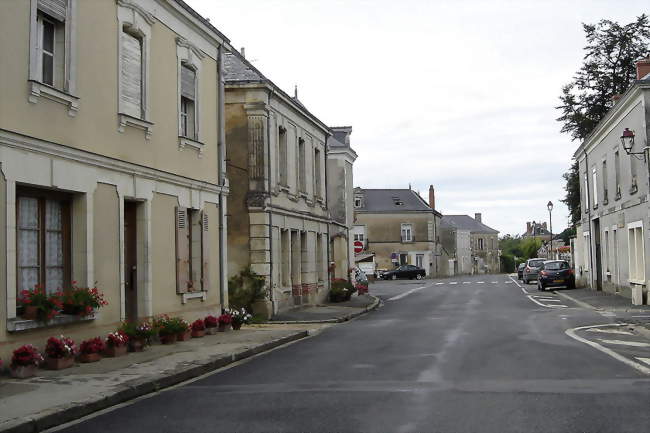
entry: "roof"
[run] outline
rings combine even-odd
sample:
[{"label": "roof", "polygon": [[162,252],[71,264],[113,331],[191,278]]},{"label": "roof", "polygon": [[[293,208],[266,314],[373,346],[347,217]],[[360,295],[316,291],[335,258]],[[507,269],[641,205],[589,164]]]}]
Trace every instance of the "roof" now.
[{"label": "roof", "polygon": [[462,230],[468,230],[472,233],[491,234],[498,234],[499,232],[467,215],[444,215],[442,218],[442,224],[447,227]]},{"label": "roof", "polygon": [[197,19],[204,25],[212,31],[214,32],[227,44],[231,41],[222,33],[213,25],[210,22],[210,21],[202,16],[191,7],[183,0],[175,0],[176,3]]},{"label": "roof", "polygon": [[419,194],[413,190],[409,189],[369,189],[355,188],[355,194],[362,194],[364,198],[362,201],[362,206],[356,209],[356,211],[365,212],[380,212],[384,213],[399,212],[433,212],[438,215],[442,216],[439,212],[432,209],[429,206]]}]

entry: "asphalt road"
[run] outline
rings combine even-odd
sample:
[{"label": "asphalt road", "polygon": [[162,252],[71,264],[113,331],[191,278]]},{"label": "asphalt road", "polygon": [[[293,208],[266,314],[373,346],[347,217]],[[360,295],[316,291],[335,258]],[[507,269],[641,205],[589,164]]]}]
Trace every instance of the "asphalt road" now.
[{"label": "asphalt road", "polygon": [[[568,337],[564,330],[584,325],[609,323],[615,320],[555,299],[552,295],[531,298],[504,274],[451,279],[373,283],[370,291],[384,299],[385,306],[354,321],[328,328],[318,335],[255,358],[237,366],[66,427],[65,432],[391,432],[650,432],[650,377],[581,342]],[[527,289],[536,295],[533,285]]]}]

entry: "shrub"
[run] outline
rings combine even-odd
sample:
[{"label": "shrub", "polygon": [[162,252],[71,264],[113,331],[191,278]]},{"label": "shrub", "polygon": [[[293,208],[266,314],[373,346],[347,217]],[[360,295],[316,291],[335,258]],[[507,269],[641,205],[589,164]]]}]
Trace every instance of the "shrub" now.
[{"label": "shrub", "polygon": [[128,336],[131,339],[143,339],[147,342],[154,334],[155,336],[156,331],[152,325],[148,321],[143,321],[136,325],[134,322],[123,322],[119,328],[118,327],[118,332]]},{"label": "shrub", "polygon": [[264,277],[260,276],[253,272],[250,268],[246,268],[237,275],[230,278],[228,284],[229,300],[229,304],[232,308],[239,309],[244,308],[248,311],[252,311],[252,305],[257,301],[265,299],[267,295],[265,288],[265,281]]},{"label": "shrub", "polygon": [[353,284],[349,281],[345,279],[333,279],[331,284],[330,295],[330,302],[341,302],[349,299],[356,290]]}]

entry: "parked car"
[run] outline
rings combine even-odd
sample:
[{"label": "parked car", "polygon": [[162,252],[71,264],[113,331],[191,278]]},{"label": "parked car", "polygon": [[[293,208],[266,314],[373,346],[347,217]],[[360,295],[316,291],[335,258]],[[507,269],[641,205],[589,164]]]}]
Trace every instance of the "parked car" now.
[{"label": "parked car", "polygon": [[523,273],[525,266],[526,268],[526,264],[527,263],[524,262],[520,263],[517,269],[518,279],[518,280],[522,280],[523,278]]},{"label": "parked car", "polygon": [[533,259],[528,259],[522,275],[522,279],[525,284],[529,284],[530,281],[537,281],[539,271],[543,264],[546,259],[540,258],[531,258]]},{"label": "parked car", "polygon": [[381,275],[381,278],[386,280],[391,279],[393,280],[406,278],[411,279],[422,279],[426,274],[425,270],[421,268],[414,265],[403,265],[392,270],[385,272]]},{"label": "parked car", "polygon": [[543,291],[548,287],[564,286],[567,288],[571,289],[575,288],[575,275],[568,262],[563,260],[549,260],[544,262],[539,272],[537,283],[538,289]]},{"label": "parked car", "polygon": [[363,270],[358,267],[354,269],[355,281],[358,283],[363,284],[367,286],[368,284],[368,279],[366,274]]}]

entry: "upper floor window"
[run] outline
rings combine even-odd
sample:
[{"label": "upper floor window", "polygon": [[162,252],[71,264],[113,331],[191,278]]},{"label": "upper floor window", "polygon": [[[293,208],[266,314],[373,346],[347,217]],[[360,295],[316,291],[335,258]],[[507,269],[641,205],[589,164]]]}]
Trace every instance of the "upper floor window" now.
[{"label": "upper floor window", "polygon": [[314,149],[314,196],[318,198],[322,198],[322,193],[321,188],[322,190],[321,167],[321,153],[319,149]]},{"label": "upper floor window", "polygon": [[143,109],[143,44],[141,35],[130,32],[127,28],[123,28],[121,35],[121,57],[120,86],[120,112],[141,120],[144,116]]},{"label": "upper floor window", "polygon": [[176,40],[177,46],[178,102],[178,123],[179,149],[189,145],[199,151],[199,156],[203,153],[203,148],[201,128],[201,97],[200,93],[202,61],[205,55],[200,49],[187,40],[177,36]]},{"label": "upper floor window", "polygon": [[284,186],[288,186],[288,178],[287,171],[288,173],[287,160],[287,129],[281,125],[278,129],[278,134],[279,156],[278,154],[279,181],[280,185]]},{"label": "upper floor window", "polygon": [[358,241],[363,242],[364,240],[364,234],[362,233],[357,233],[353,235],[354,239],[354,241]]},{"label": "upper floor window", "polygon": [[180,109],[181,136],[197,140],[196,129],[196,113],[195,108],[196,92],[196,74],[194,70],[185,64],[182,64],[181,69],[181,111]]},{"label": "upper floor window", "polygon": [[602,164],[602,171],[603,193],[603,201],[605,205],[608,200],[608,178],[607,165],[607,161],[603,159]]},{"label": "upper floor window", "polygon": [[410,242],[413,240],[412,225],[410,224],[401,224],[401,238],[402,242]]},{"label": "upper floor window", "polygon": [[299,137],[298,142],[298,171],[297,169],[298,177],[298,181],[299,191],[304,193],[306,190],[305,162],[305,140]]},{"label": "upper floor window", "polygon": [[354,207],[357,208],[361,208],[363,205],[363,199],[361,195],[356,195],[354,198]]},{"label": "upper floor window", "polygon": [[479,250],[483,250],[484,248],[484,240],[483,238],[479,238],[478,241],[478,248]]},{"label": "upper floor window", "polygon": [[598,205],[598,191],[597,172],[595,166],[592,170],[593,184],[593,205],[595,209]]},{"label": "upper floor window", "polygon": [[617,199],[621,197],[620,175],[620,158],[619,151],[616,151],[614,155],[614,159],[615,181],[615,187],[616,185],[615,198]]}]

